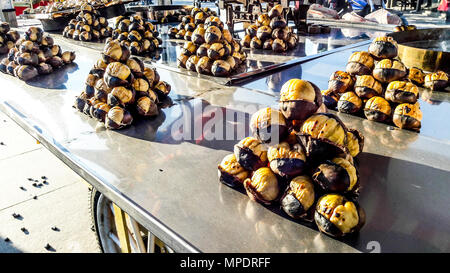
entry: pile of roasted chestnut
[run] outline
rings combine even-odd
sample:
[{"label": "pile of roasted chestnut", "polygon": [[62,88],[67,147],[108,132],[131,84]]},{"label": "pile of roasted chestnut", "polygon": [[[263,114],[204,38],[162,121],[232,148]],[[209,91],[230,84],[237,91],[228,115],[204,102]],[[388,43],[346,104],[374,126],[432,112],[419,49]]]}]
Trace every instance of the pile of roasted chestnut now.
[{"label": "pile of roasted chestnut", "polygon": [[[173,27],[169,28],[168,35],[170,38],[177,39],[183,39],[190,42],[194,32],[198,26],[202,26],[203,29],[204,25],[207,18],[212,17],[218,19],[216,12],[207,8],[200,8],[196,7],[191,10],[190,15],[186,15],[181,18],[181,23],[177,27]],[[204,34],[204,28],[202,33]],[[201,30],[199,29],[197,33]],[[223,29],[223,23],[222,26]]]},{"label": "pile of roasted chestnut", "polygon": [[20,38],[20,34],[16,31],[14,30],[10,30],[10,27],[8,23],[4,22],[0,22],[0,54],[4,54],[8,53],[9,50],[15,46],[16,41]]},{"label": "pile of roasted chestnut", "polygon": [[[422,71],[414,67],[408,70],[405,66],[397,57],[397,42],[390,37],[378,37],[372,41],[368,51],[354,52],[349,58],[345,71],[337,71],[332,74],[328,83],[328,89],[322,91],[323,99],[326,106],[331,109],[336,109],[340,112],[363,116],[370,120],[375,121],[389,123],[393,122],[397,127],[417,131],[421,128],[422,114],[418,100],[419,92],[417,85],[422,85],[425,81],[425,76]],[[437,84],[436,79],[433,84]]]},{"label": "pile of roasted chestnut", "polygon": [[18,34],[14,39],[17,39],[16,44],[9,51],[7,57],[0,62],[0,71],[15,76],[24,81],[27,81],[39,75],[51,74],[54,70],[73,62],[75,58],[75,53],[71,51],[62,52],[61,47],[55,44],[53,39],[49,34],[44,32],[41,28],[35,27],[30,27],[25,33],[25,37],[20,39]]},{"label": "pile of roasted chestnut", "polygon": [[290,217],[316,223],[320,231],[335,237],[340,237],[358,231],[365,223],[365,212],[357,203],[360,183],[355,158],[363,149],[364,138],[357,130],[349,129],[336,115],[326,112],[319,87],[310,82],[298,79],[291,79],[283,85],[279,104],[280,110],[265,108],[258,111],[251,117],[250,126],[254,137],[247,137],[234,146],[234,153],[226,156],[218,166],[220,182],[234,188],[243,187],[250,198],[265,205],[280,205],[282,210]]},{"label": "pile of roasted chestnut", "polygon": [[298,38],[293,32],[292,28],[288,27],[286,20],[283,16],[283,7],[278,4],[273,7],[268,13],[264,13],[259,16],[255,24],[250,25],[246,29],[246,34],[241,41],[242,47],[257,49],[270,49],[278,53],[284,52],[291,49],[295,48],[298,42]]},{"label": "pile of roasted chestnut", "polygon": [[118,40],[121,44],[126,46],[133,55],[145,55],[153,53],[159,48],[162,43],[162,39],[159,37],[159,33],[156,28],[153,24],[149,22],[145,22],[143,18],[139,15],[135,15],[128,17],[122,16],[116,17],[114,25],[114,29],[112,33],[112,39]]},{"label": "pile of roasted chestnut", "polygon": [[160,77],[156,69],[145,67],[142,61],[136,57],[130,57],[130,51],[128,47],[115,40],[107,41],[101,57],[95,64],[87,77],[85,89],[76,99],[74,107],[83,113],[96,119],[105,124],[106,128],[111,129],[120,129],[131,124],[134,116],[151,117],[159,115],[158,103],[162,102],[170,92],[171,86],[164,81],[160,81]]},{"label": "pile of roasted chestnut", "polygon": [[63,36],[67,38],[71,38],[75,40],[85,41],[100,40],[104,38],[110,37],[112,34],[112,28],[108,26],[107,18],[99,16],[98,11],[88,4],[83,4],[79,13],[76,18],[71,20],[68,25],[64,29]]},{"label": "pile of roasted chestnut", "polygon": [[[193,32],[190,40],[185,42],[181,50],[181,54],[177,57],[177,66],[202,74],[211,74],[218,77],[224,77],[228,76],[240,68],[242,64],[246,62],[246,55],[240,45],[232,36],[229,30],[224,29],[224,25],[218,17],[210,16],[203,21],[199,21],[199,23]],[[199,11],[194,17],[198,19],[197,15],[203,12]]]}]

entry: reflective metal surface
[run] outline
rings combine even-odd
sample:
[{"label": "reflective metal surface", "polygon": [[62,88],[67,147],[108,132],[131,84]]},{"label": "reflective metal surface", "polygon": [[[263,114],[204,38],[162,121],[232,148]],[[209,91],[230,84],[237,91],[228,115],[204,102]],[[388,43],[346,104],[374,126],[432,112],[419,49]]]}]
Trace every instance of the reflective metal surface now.
[{"label": "reflective metal surface", "polygon": [[[346,124],[361,131],[365,137],[365,149],[358,159],[362,186],[360,202],[367,215],[366,224],[360,233],[342,240],[337,240],[320,233],[308,224],[291,220],[276,207],[265,207],[250,200],[244,193],[218,183],[217,165],[225,155],[231,153],[234,143],[249,134],[249,117],[258,107],[277,106],[277,94],[243,87],[226,87],[213,81],[160,69],[161,78],[172,85],[171,102],[158,117],[147,120],[138,120],[129,128],[119,131],[107,131],[95,121],[71,108],[74,98],[80,93],[87,73],[100,55],[98,51],[59,40],[63,49],[76,50],[76,65],[67,67],[55,74],[35,79],[27,84],[13,77],[0,74],[0,84],[7,87],[0,94],[0,108],[76,172],[160,238],[176,251],[233,252],[351,252],[355,251],[410,252],[450,252],[450,204],[447,199],[450,192],[450,145],[448,130],[441,118],[448,116],[448,97],[443,94],[429,98],[440,106],[423,104],[424,120],[424,133],[418,134],[403,130],[391,130],[386,125],[339,113]],[[323,89],[331,72],[342,67],[352,50],[320,58],[303,64],[297,77],[312,80]],[[231,140],[215,140],[213,134],[221,131],[228,132],[235,130],[236,136]],[[217,118],[214,131],[211,122],[213,114]],[[193,138],[183,141],[182,136]]]}]

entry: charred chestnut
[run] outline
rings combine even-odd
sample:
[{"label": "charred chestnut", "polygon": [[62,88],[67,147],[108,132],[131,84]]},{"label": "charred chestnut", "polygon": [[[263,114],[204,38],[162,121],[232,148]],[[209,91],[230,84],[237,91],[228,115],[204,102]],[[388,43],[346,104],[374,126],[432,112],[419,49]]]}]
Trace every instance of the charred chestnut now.
[{"label": "charred chestnut", "polygon": [[37,76],[38,74],[38,70],[34,67],[30,65],[18,65],[14,70],[14,74],[20,79],[24,81],[27,81]]},{"label": "charred chestnut", "polygon": [[271,29],[282,28],[286,27],[287,23],[285,19],[283,17],[279,16],[275,17],[273,17],[270,22],[270,27],[273,28]]},{"label": "charred chestnut", "polygon": [[119,106],[116,106],[111,108],[106,116],[105,120],[105,124],[106,128],[111,129],[120,129],[131,124],[133,120],[133,118],[129,111]]},{"label": "charred chestnut", "polygon": [[220,41],[222,38],[222,33],[220,29],[218,27],[214,26],[211,26],[207,28],[205,32],[205,41],[210,44],[216,43]]},{"label": "charred chestnut", "polygon": [[242,167],[238,162],[234,154],[231,154],[224,157],[222,161],[218,166],[218,170],[219,180],[226,185],[231,187],[235,187],[242,186],[244,180],[248,178],[249,172]]},{"label": "charred chestnut", "polygon": [[336,71],[331,75],[329,80],[328,83],[328,89],[333,92],[338,93],[343,93],[348,90],[351,90],[354,84],[354,81],[351,75],[346,72],[342,71]]},{"label": "charred chestnut", "polygon": [[356,81],[355,84],[355,92],[360,98],[364,99],[368,99],[374,96],[379,96],[383,93],[383,88],[381,84],[370,75],[361,75],[363,76],[358,76]]},{"label": "charred chestnut", "polygon": [[66,64],[69,64],[73,62],[76,56],[74,51],[67,51],[63,53],[62,53],[61,57],[62,61]]},{"label": "charred chestnut", "polygon": [[279,39],[275,39],[272,44],[272,50],[278,53],[285,52],[287,49],[287,45],[283,40]]},{"label": "charred chestnut", "polygon": [[449,77],[445,72],[441,71],[437,71],[437,72],[429,74],[425,75],[424,86],[425,87],[434,91],[439,91],[439,90],[443,91],[449,84]]},{"label": "charred chestnut", "polygon": [[318,108],[322,105],[322,96],[319,88],[311,82],[299,79],[292,79],[283,84],[280,93],[280,101],[279,106],[281,111],[285,117],[289,120],[298,120],[303,121],[316,112]]},{"label": "charred chestnut", "polygon": [[410,81],[419,86],[421,86],[424,84],[425,80],[425,74],[422,69],[415,67],[413,67],[409,69],[408,78]]},{"label": "charred chestnut", "polygon": [[397,43],[392,37],[382,36],[383,37],[378,37],[374,39],[370,45],[368,50],[370,54],[372,54],[375,58],[380,59],[392,59],[398,56],[398,48]]},{"label": "charred chestnut", "polygon": [[417,101],[415,104],[403,103],[405,104],[400,104],[395,108],[393,116],[393,121],[396,126],[403,129],[408,129],[416,131],[419,131],[421,127],[422,113],[419,105]]},{"label": "charred chestnut", "polygon": [[229,75],[231,70],[231,68],[230,64],[223,60],[215,60],[211,68],[211,73],[215,76],[221,77],[225,77]]},{"label": "charred chestnut", "polygon": [[407,72],[406,68],[403,63],[397,60],[384,59],[379,62],[376,65],[373,71],[373,74],[374,78],[383,83],[387,83],[404,78],[407,74]]},{"label": "charred chestnut", "polygon": [[386,100],[397,103],[414,103],[416,102],[418,98],[419,92],[418,88],[413,83],[404,81],[394,81],[389,83],[386,90],[385,95]]},{"label": "charred chestnut", "polygon": [[191,41],[196,44],[199,45],[203,44],[205,41],[205,29],[200,27],[197,27],[193,33],[192,36]]},{"label": "charred chestnut", "polygon": [[308,211],[314,204],[315,198],[314,186],[311,179],[307,176],[297,176],[291,180],[280,202],[281,203],[281,207],[286,214],[295,219],[300,219],[304,217]]},{"label": "charred chestnut", "polygon": [[215,43],[211,45],[207,52],[207,54],[210,59],[215,61],[216,60],[222,59],[225,55],[225,49],[222,43]]},{"label": "charred chestnut", "polygon": [[244,47],[249,48],[250,46],[250,45],[252,38],[250,35],[245,35],[241,41],[240,43],[242,47]]},{"label": "charred chestnut", "polygon": [[246,28],[246,35],[250,36],[250,38],[256,37],[258,29],[258,26],[256,25],[251,25]]},{"label": "charred chestnut", "polygon": [[171,90],[171,87],[167,82],[163,81],[159,81],[154,87],[154,92],[157,94],[158,98],[159,101],[163,101],[169,94]]},{"label": "charred chestnut", "polygon": [[149,117],[158,115],[158,109],[156,104],[153,100],[146,96],[143,96],[138,99],[136,104],[136,108],[139,115]]},{"label": "charred chestnut", "polygon": [[269,18],[273,18],[275,17],[282,16],[283,12],[283,7],[279,4],[275,5],[273,8],[272,7],[268,13]]},{"label": "charred chestnut", "polygon": [[392,110],[391,109],[389,102],[384,99],[384,98],[378,96],[374,96],[367,101],[365,105],[364,112],[365,115],[368,120],[382,122],[390,120]]},{"label": "charred chestnut", "polygon": [[201,57],[197,63],[196,67],[196,71],[199,73],[204,74],[211,74],[211,70],[213,62],[211,59],[206,56],[202,57]]},{"label": "charred chestnut", "polygon": [[250,48],[255,49],[261,49],[262,47],[262,42],[259,38],[255,37],[254,36],[251,40],[250,44]]},{"label": "charred chestnut", "polygon": [[195,55],[191,55],[186,62],[186,67],[187,69],[195,72],[196,70],[196,66],[200,58],[199,57]]},{"label": "charred chestnut", "polygon": [[301,174],[304,170],[306,165],[306,157],[304,151],[299,143],[292,145],[286,142],[282,142],[269,148],[267,152],[267,156],[270,163],[270,167],[273,172],[280,176],[285,178],[294,177]]},{"label": "charred chestnut", "polygon": [[342,95],[338,102],[338,110],[339,112],[348,113],[350,114],[359,112],[362,108],[362,100],[353,92],[347,92],[343,94]]},{"label": "charred chestnut", "polygon": [[279,188],[278,181],[274,173],[268,167],[264,167],[259,169],[254,172],[251,178],[245,179],[244,183],[244,187],[247,193],[251,200],[259,202],[265,205],[269,205],[273,203],[277,198],[279,194]]},{"label": "charred chestnut", "polygon": [[272,31],[271,27],[267,26],[262,26],[258,28],[256,37],[262,41],[262,42],[271,37]]},{"label": "charred chestnut", "polygon": [[346,72],[350,74],[351,75],[370,75],[374,66],[374,61],[371,55],[367,52],[362,51],[360,52],[355,52],[349,57],[348,62],[346,68]]},{"label": "charred chestnut", "polygon": [[132,80],[132,76],[131,71],[129,67],[119,62],[113,62],[107,65],[104,77],[105,83],[111,88],[113,88],[119,86],[125,86],[130,84]]},{"label": "charred chestnut", "polygon": [[250,171],[254,171],[258,169],[267,165],[268,161],[267,154],[267,150],[260,140],[253,137],[247,137],[242,140],[234,146],[234,154],[237,161],[244,168]]},{"label": "charred chestnut", "polygon": [[322,97],[323,102],[328,109],[334,109],[338,106],[337,105],[339,98],[339,96],[330,90],[326,89],[328,90],[323,90],[321,91]]},{"label": "charred chestnut", "polygon": [[355,202],[347,200],[344,196],[337,194],[327,194],[319,199],[316,205],[314,219],[320,231],[334,237],[341,237],[354,232],[357,232],[361,229],[365,222],[365,211]]},{"label": "charred chestnut", "polygon": [[36,66],[37,70],[40,75],[50,74],[53,70],[52,66],[46,63],[40,63],[40,64]]},{"label": "charred chestnut", "polygon": [[101,102],[91,106],[90,111],[90,115],[94,118],[102,122],[104,122],[107,114],[111,108],[110,106],[105,103]]},{"label": "charred chestnut", "polygon": [[286,137],[288,133],[288,129],[285,118],[281,112],[269,107],[261,109],[252,115],[250,123],[251,128],[254,136],[264,143],[272,142],[277,143]]},{"label": "charred chestnut", "polygon": [[364,143],[364,137],[358,130],[354,129],[349,129],[347,132],[347,137],[346,146],[349,152],[352,157],[356,157],[357,155],[363,151]]},{"label": "charred chestnut", "polygon": [[342,121],[337,116],[330,113],[316,113],[307,119],[302,125],[298,134],[299,139],[305,149],[307,157],[314,161],[332,158],[338,155],[347,153],[348,151],[346,147],[347,129]]},{"label": "charred chestnut", "polygon": [[324,190],[327,192],[336,192],[343,193],[357,191],[359,180],[356,168],[354,167],[352,163],[345,159],[337,157],[331,160],[327,160],[319,165],[314,172],[312,176],[313,180]]},{"label": "charred chestnut", "polygon": [[111,106],[115,106],[119,105],[124,106],[130,104],[132,104],[135,100],[135,98],[136,94],[134,90],[131,90],[126,88],[122,86],[117,86],[119,87],[114,87],[108,95],[107,98],[107,104]]}]

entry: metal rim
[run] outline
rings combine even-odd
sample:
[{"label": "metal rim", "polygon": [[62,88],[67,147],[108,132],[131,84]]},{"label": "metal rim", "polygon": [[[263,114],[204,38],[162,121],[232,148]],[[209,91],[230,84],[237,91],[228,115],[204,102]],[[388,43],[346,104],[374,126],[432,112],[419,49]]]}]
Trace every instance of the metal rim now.
[{"label": "metal rim", "polygon": [[117,237],[117,233],[114,220],[114,211],[112,208],[112,202],[106,198],[102,193],[97,202],[97,209],[96,214],[98,226],[98,234],[100,241],[101,246],[105,253],[121,253],[120,242]]}]

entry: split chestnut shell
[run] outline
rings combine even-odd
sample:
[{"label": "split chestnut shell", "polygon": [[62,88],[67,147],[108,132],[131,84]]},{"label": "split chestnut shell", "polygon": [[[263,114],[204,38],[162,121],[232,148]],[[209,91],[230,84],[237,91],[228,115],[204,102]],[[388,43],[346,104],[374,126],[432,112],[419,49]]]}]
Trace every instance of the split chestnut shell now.
[{"label": "split chestnut shell", "polygon": [[388,101],[383,98],[383,97],[376,96],[371,98],[366,102],[364,109],[364,113],[367,119],[370,120],[375,121],[382,122],[390,120],[392,110],[390,105]]},{"label": "split chestnut shell", "polygon": [[242,140],[234,146],[234,154],[237,160],[241,166],[250,171],[254,171],[262,167],[267,166],[268,161],[267,154],[267,148],[263,145],[261,141],[253,137],[247,137]]},{"label": "split chestnut shell", "polygon": [[375,58],[380,59],[391,59],[397,57],[398,52],[398,48],[397,43],[392,37],[382,36],[383,37],[378,37],[374,39],[370,45],[368,50]]},{"label": "split chestnut shell", "polygon": [[285,178],[294,177],[298,175],[302,174],[306,166],[306,156],[300,144],[298,143],[291,145],[286,142],[282,142],[269,148],[267,154],[268,159],[270,163],[270,167],[273,172],[280,176]]},{"label": "split chestnut shell", "polygon": [[327,160],[321,163],[315,170],[312,176],[313,180],[324,190],[327,192],[338,192],[340,193],[353,192],[358,190],[359,182],[358,174],[356,169],[351,162],[343,158],[337,157],[330,160]]},{"label": "split chestnut shell", "polygon": [[413,83],[405,81],[394,81],[389,83],[386,90],[385,95],[386,100],[396,103],[415,103],[417,100],[419,95],[419,91],[417,87]]},{"label": "split chestnut shell", "polygon": [[229,154],[223,158],[222,162],[218,166],[219,181],[224,184],[231,187],[235,187],[242,186],[244,180],[248,178],[249,172],[240,165],[236,159],[235,154]]},{"label": "split chestnut shell", "polygon": [[375,79],[376,79],[382,83],[389,83],[389,82],[398,80],[403,78],[407,75],[407,71],[405,65],[401,62],[397,60],[383,59],[377,63],[373,71],[373,75]]},{"label": "split chestnut shell", "polygon": [[341,237],[348,234],[359,231],[365,223],[365,212],[356,202],[347,200],[344,196],[337,194],[328,194],[321,197],[318,201],[315,210],[314,219],[320,231],[334,237]]},{"label": "split chestnut shell", "polygon": [[105,124],[106,128],[111,129],[120,129],[126,126],[131,125],[133,118],[129,111],[119,106],[113,106],[108,112],[105,119]]},{"label": "split chestnut shell", "polygon": [[338,111],[341,112],[346,113],[350,113],[350,114],[359,112],[362,108],[362,100],[353,92],[345,92],[340,98],[338,102]]},{"label": "split chestnut shell", "polygon": [[269,107],[261,109],[252,115],[250,123],[251,128],[253,135],[264,143],[272,142],[277,143],[284,139],[288,133],[288,129],[285,118],[281,112]]},{"label": "split chestnut shell", "polygon": [[346,68],[346,72],[350,74],[351,75],[370,75],[374,66],[374,61],[371,55],[367,52],[362,51],[360,52],[355,52],[349,57],[348,62]]},{"label": "split chestnut shell", "polygon": [[314,186],[312,181],[310,177],[306,176],[297,176],[291,180],[280,202],[281,203],[281,207],[286,214],[295,219],[300,219],[304,217],[307,213],[309,209],[313,206],[315,199],[315,195]]},{"label": "split chestnut shell", "polygon": [[419,105],[417,101],[415,104],[403,103],[405,104],[400,104],[395,108],[393,116],[393,121],[396,126],[403,129],[408,129],[416,131],[419,131],[421,127],[422,113]]},{"label": "split chestnut shell", "polygon": [[273,203],[277,198],[279,194],[279,186],[278,181],[274,173],[268,167],[264,167],[259,169],[254,172],[251,178],[247,178],[244,182],[244,187],[247,193],[251,200],[259,202],[265,205],[269,205]]}]

